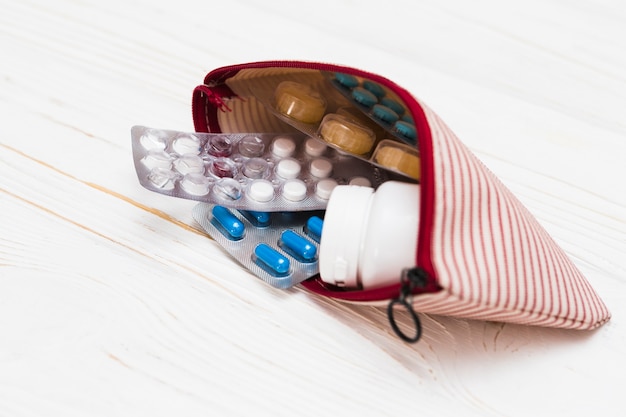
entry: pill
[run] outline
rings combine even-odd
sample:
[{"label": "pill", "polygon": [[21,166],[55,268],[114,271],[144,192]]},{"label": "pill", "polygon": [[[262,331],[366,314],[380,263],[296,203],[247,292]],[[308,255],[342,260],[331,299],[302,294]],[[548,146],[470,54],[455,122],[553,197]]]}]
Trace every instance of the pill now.
[{"label": "pill", "polygon": [[156,187],[163,190],[173,190],[178,176],[176,173],[170,170],[157,167],[151,170],[148,176],[149,181]]},{"label": "pill", "polygon": [[317,123],[322,119],[326,109],[326,101],[319,93],[308,85],[290,81],[282,81],[275,90],[274,99],[276,109],[284,115],[308,124]]},{"label": "pill", "polygon": [[306,196],[307,189],[306,185],[302,180],[296,179],[292,179],[287,181],[283,184],[283,192],[282,194],[284,198],[290,201],[302,201]]},{"label": "pill", "polygon": [[349,74],[341,73],[338,72],[334,74],[335,78],[336,81],[340,84],[348,88],[353,88],[359,85],[359,80],[354,76]]},{"label": "pill", "polygon": [[404,114],[405,110],[404,106],[399,102],[395,100],[388,97],[385,97],[380,100],[381,104],[391,109],[397,114],[400,116]]},{"label": "pill", "polygon": [[372,81],[368,80],[364,81],[362,85],[364,89],[370,92],[376,96],[377,98],[381,98],[385,95],[385,91],[382,86]]},{"label": "pill", "polygon": [[269,180],[260,179],[258,180],[254,180],[250,185],[248,191],[248,196],[252,199],[259,202],[267,202],[271,200],[274,196],[274,189],[272,184]]},{"label": "pill", "polygon": [[279,157],[284,158],[292,156],[295,151],[296,147],[295,142],[291,138],[283,136],[279,136],[272,143],[271,149],[272,153]]},{"label": "pill", "polygon": [[412,116],[410,114],[406,113],[401,117],[401,120],[408,123],[412,125],[414,125],[414,120]]},{"label": "pill", "polygon": [[393,123],[399,120],[399,115],[389,107],[379,104],[377,104],[372,107],[372,115],[376,118],[384,122],[389,123]]},{"label": "pill", "polygon": [[255,258],[277,275],[284,275],[288,274],[290,267],[289,259],[265,243],[260,243],[255,247],[254,252]]},{"label": "pill", "polygon": [[307,221],[305,225],[305,232],[310,235],[314,238],[318,240],[321,236],[323,227],[323,221],[320,217],[316,216],[311,216]]},{"label": "pill", "polygon": [[148,151],[147,155],[140,161],[148,168],[151,169],[156,168],[169,169],[171,166],[173,158],[169,154],[164,151],[156,149]]},{"label": "pill", "polygon": [[315,138],[309,138],[305,143],[305,153],[310,156],[317,157],[322,155],[326,151],[327,147],[323,142]]},{"label": "pill", "polygon": [[318,178],[325,178],[329,177],[332,171],[333,167],[332,163],[328,159],[318,158],[311,161],[310,166],[310,174]]},{"label": "pill", "polygon": [[366,107],[370,107],[377,103],[378,99],[374,94],[367,90],[362,87],[357,87],[352,90],[351,95],[354,100]]},{"label": "pill", "polygon": [[343,116],[336,114],[328,114],[323,120],[319,129],[319,135],[328,143],[332,144],[345,151],[357,155],[362,155],[368,153],[373,146],[375,139],[374,132],[369,128]]},{"label": "pill", "polygon": [[349,185],[362,186],[367,187],[371,187],[371,182],[368,178],[361,176],[350,178]]},{"label": "pill", "polygon": [[140,139],[140,142],[144,148],[148,150],[153,149],[157,149],[164,150],[168,142],[169,133],[165,131],[156,129],[149,129],[144,132]]},{"label": "pill", "polygon": [[233,161],[227,158],[218,158],[211,161],[209,165],[209,172],[216,177],[223,178],[225,177],[230,178],[236,177],[237,169]]},{"label": "pill", "polygon": [[291,179],[295,178],[299,175],[301,171],[301,165],[297,160],[290,158],[286,159],[282,159],[276,166],[276,174],[281,177],[285,179]]},{"label": "pill", "polygon": [[409,123],[402,121],[397,121],[394,125],[393,130],[402,136],[412,141],[415,141],[417,137],[415,126]]},{"label": "pill", "polygon": [[229,201],[235,201],[240,199],[242,195],[242,187],[240,183],[234,179],[230,178],[223,178],[218,180],[213,187],[213,192],[217,198]]},{"label": "pill", "polygon": [[191,134],[183,134],[174,139],[172,146],[173,150],[180,155],[188,154],[189,153],[197,155],[200,153],[201,147],[201,143],[200,139],[196,136]]},{"label": "pill", "polygon": [[284,246],[289,249],[289,251],[296,255],[296,258],[300,258],[306,261],[314,260],[317,254],[317,248],[312,242],[291,230],[285,230],[281,235],[281,241]]},{"label": "pill", "polygon": [[328,200],[333,190],[338,184],[334,179],[328,178],[322,180],[317,183],[316,190],[316,194],[320,199]]},{"label": "pill", "polygon": [[256,227],[260,228],[269,226],[271,217],[270,218],[270,213],[266,212],[257,211],[249,210],[240,210],[240,213],[245,217]]},{"label": "pill", "polygon": [[261,158],[249,158],[244,164],[243,170],[243,174],[247,177],[253,179],[257,179],[264,178],[268,172],[269,166],[267,161]]},{"label": "pill", "polygon": [[231,139],[226,136],[221,135],[210,137],[205,146],[206,152],[210,155],[218,157],[226,157],[231,155],[233,146]]},{"label": "pill", "polygon": [[244,234],[245,230],[244,223],[240,220],[234,215],[226,208],[222,206],[214,206],[212,210],[212,214],[214,219],[218,222],[221,227],[228,235],[231,239],[238,240],[242,238]]},{"label": "pill", "polygon": [[265,145],[262,139],[256,136],[249,135],[242,138],[238,144],[238,150],[241,155],[245,157],[257,157],[262,156],[265,150]]},{"label": "pill", "polygon": [[420,176],[421,166],[420,159],[415,149],[409,148],[407,144],[406,147],[386,144],[391,142],[383,141],[376,151],[374,157],[374,161],[384,166],[403,173],[419,181]]},{"label": "pill", "polygon": [[190,173],[186,174],[181,182],[181,188],[188,193],[193,195],[200,196],[208,194],[210,188],[211,182],[209,179],[202,174],[198,173]]},{"label": "pill", "polygon": [[204,173],[205,168],[203,159],[200,156],[191,154],[185,154],[175,160],[173,164],[175,169],[183,175],[191,173]]}]

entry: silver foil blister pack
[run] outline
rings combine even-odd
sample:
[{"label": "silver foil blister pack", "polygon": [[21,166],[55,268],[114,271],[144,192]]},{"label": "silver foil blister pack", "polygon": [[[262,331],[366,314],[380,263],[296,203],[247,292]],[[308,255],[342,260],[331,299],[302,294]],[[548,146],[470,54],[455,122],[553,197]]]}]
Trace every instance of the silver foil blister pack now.
[{"label": "silver foil blister pack", "polygon": [[212,204],[201,203],[193,208],[193,217],[213,239],[241,264],[261,279],[274,287],[283,289],[291,287],[319,273],[318,255],[320,238],[322,232],[324,211],[261,212],[234,209]]},{"label": "silver foil blister pack", "polygon": [[131,130],[133,155],[136,171],[140,184],[147,189],[165,195],[225,206],[231,208],[269,212],[276,211],[303,211],[325,209],[333,187],[342,184],[354,184],[370,186],[376,188],[390,177],[390,173],[367,162],[333,149],[318,139],[309,137],[302,133],[279,134],[261,133],[212,133],[184,132],[139,126],[134,126]]}]

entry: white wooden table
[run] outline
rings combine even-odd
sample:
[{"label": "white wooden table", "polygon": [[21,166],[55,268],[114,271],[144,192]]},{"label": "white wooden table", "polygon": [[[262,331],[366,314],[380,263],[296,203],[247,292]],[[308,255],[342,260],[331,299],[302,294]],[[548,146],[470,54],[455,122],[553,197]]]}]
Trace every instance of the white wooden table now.
[{"label": "white wooden table", "polygon": [[[420,415],[445,416],[626,416],[626,57],[626,6],[618,0],[409,1],[180,1],[0,0],[0,416],[245,416]],[[154,194],[139,186],[132,162],[130,127],[135,124],[192,131],[191,92],[209,70],[219,66],[268,59],[299,59],[339,63],[386,75],[430,105],[529,208],[575,262],[612,311],[613,320],[595,332],[567,331],[423,316],[424,338],[416,345],[405,344],[391,333],[383,309],[354,307],[314,296],[302,289],[275,290],[245,271],[203,233],[190,215],[194,202]]]}]

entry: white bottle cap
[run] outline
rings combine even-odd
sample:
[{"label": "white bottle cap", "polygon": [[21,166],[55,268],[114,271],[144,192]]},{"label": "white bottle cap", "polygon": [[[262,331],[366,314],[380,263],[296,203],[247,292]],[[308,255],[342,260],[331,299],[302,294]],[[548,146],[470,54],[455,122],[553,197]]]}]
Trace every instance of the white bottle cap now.
[{"label": "white bottle cap", "polygon": [[355,288],[358,284],[358,262],[362,239],[366,224],[370,206],[369,202],[373,195],[373,189],[368,187],[352,186],[336,186],[333,191],[324,218],[324,228],[320,245],[319,262],[320,276],[323,281],[330,284]]}]

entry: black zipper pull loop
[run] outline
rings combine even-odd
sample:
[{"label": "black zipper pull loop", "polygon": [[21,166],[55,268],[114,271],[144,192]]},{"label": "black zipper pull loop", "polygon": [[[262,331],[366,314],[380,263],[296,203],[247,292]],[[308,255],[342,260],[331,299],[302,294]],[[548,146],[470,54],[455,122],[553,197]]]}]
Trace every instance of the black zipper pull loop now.
[{"label": "black zipper pull loop", "polygon": [[[412,294],[415,288],[422,288],[426,286],[428,276],[424,270],[417,267],[404,269],[402,272],[400,293],[399,297],[390,301],[387,308],[387,314],[391,326],[396,335],[406,342],[411,343],[415,343],[420,339],[422,332],[421,322],[411,303]],[[415,329],[415,334],[409,336],[401,330],[395,320],[394,311],[395,306],[403,306],[408,312],[413,321]]]}]

